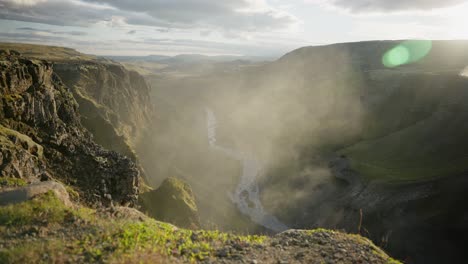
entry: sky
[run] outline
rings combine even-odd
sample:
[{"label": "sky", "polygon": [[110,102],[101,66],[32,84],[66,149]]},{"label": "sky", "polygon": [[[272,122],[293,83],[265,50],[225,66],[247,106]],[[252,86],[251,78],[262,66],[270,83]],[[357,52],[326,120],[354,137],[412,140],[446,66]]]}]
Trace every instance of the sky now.
[{"label": "sky", "polygon": [[0,0],[0,42],[24,42],[71,47],[88,54],[138,56],[154,54],[168,55],[187,54],[266,56],[276,57],[300,47],[353,41],[397,39],[468,39],[468,0]]}]

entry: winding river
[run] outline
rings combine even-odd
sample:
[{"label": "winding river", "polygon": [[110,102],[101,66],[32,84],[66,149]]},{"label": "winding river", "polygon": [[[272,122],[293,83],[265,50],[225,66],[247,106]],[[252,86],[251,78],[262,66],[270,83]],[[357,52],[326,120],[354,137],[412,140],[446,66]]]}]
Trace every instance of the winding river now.
[{"label": "winding river", "polygon": [[207,130],[209,146],[213,149],[242,162],[243,165],[243,169],[240,181],[233,193],[228,193],[232,201],[242,213],[249,216],[251,220],[260,225],[276,232],[280,232],[289,229],[286,225],[282,223],[274,216],[265,211],[260,201],[259,188],[256,179],[262,168],[261,164],[252,154],[223,147],[218,145],[216,141],[216,133],[217,121],[214,112],[210,109],[206,107]]}]

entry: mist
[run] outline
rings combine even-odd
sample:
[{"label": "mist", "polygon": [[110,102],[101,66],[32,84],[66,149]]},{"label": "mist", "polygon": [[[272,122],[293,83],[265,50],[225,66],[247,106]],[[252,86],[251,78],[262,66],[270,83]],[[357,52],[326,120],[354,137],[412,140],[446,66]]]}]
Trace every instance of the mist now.
[{"label": "mist", "polygon": [[[145,144],[144,154],[140,155],[148,168],[149,182],[155,187],[167,176],[177,176],[187,180],[194,189],[203,212],[217,225],[223,222],[225,229],[230,229],[237,224],[226,224],[226,216],[231,214],[245,221],[229,198],[236,187],[242,174],[242,162],[209,147],[205,109],[210,108],[216,116],[217,144],[235,151],[248,153],[262,164],[255,180],[260,186],[262,203],[270,214],[284,217],[285,212],[304,199],[310,199],[314,189],[334,180],[327,163],[336,156],[332,152],[346,145],[360,134],[365,113],[361,101],[362,74],[353,66],[351,55],[340,47],[333,47],[316,54],[312,60],[298,60],[296,53],[287,55],[275,62],[253,66],[235,72],[208,74],[192,77],[148,77],[153,90],[153,99],[158,117],[153,137],[153,145]],[[248,227],[242,231],[253,229],[250,224],[241,224]],[[253,227],[261,231],[261,227]]]}]

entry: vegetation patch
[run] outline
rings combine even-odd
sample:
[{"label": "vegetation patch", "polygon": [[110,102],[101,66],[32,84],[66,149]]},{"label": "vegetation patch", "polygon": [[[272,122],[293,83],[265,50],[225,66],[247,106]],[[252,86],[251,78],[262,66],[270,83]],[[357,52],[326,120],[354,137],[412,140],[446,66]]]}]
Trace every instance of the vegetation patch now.
[{"label": "vegetation patch", "polygon": [[0,177],[0,188],[3,187],[8,187],[6,188],[13,187],[21,187],[26,185],[28,183],[24,180],[19,178],[7,177]]},{"label": "vegetation patch", "polygon": [[55,223],[62,223],[72,218],[89,218],[93,210],[82,208],[74,210],[75,209],[68,208],[56,197],[52,190],[46,193],[38,196],[29,201],[17,204],[9,205],[0,207],[0,226],[17,226],[19,227],[25,225],[41,225]]},{"label": "vegetation patch", "polygon": [[[153,257],[158,256],[162,258],[176,257],[191,262],[208,258],[214,254],[216,248],[230,241],[236,241],[240,243],[257,244],[263,243],[267,237],[261,236],[242,236],[216,231],[201,230],[197,231],[181,229],[169,224],[150,219],[142,222],[116,219],[87,208],[67,208],[51,191],[24,203],[0,207],[0,238],[5,237],[10,233],[19,233],[17,237],[18,243],[10,243],[6,249],[0,251],[0,263],[34,262],[41,263],[70,261],[85,262],[118,262],[123,259],[134,260],[146,255]],[[54,235],[28,243],[24,243],[24,229],[33,226],[42,226],[54,231]]]}]

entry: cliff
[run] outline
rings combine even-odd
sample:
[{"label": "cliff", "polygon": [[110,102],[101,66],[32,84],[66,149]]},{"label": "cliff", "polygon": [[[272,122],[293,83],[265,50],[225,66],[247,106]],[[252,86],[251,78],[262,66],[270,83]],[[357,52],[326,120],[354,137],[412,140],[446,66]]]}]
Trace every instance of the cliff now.
[{"label": "cliff", "polygon": [[77,188],[86,202],[90,204],[108,204],[112,201],[117,204],[135,204],[138,195],[139,179],[139,173],[135,164],[128,158],[115,152],[107,150],[95,143],[90,133],[82,126],[78,109],[78,105],[71,91],[64,85],[59,77],[55,74],[51,63],[42,60],[26,58],[17,52],[2,49],[0,57],[0,137],[2,142],[1,155],[1,170],[3,175],[23,179],[30,182],[54,178]]},{"label": "cliff", "polygon": [[0,47],[4,49],[12,49],[20,52],[23,56],[34,59],[45,60],[51,63],[54,72],[71,91],[74,98],[80,106],[78,109],[82,125],[93,135],[95,141],[106,148],[115,151],[128,157],[137,162],[135,151],[140,144],[144,144],[154,113],[153,106],[150,100],[150,89],[143,77],[135,72],[126,70],[123,66],[115,62],[90,55],[86,55],[69,48],[36,45],[0,43]]}]

